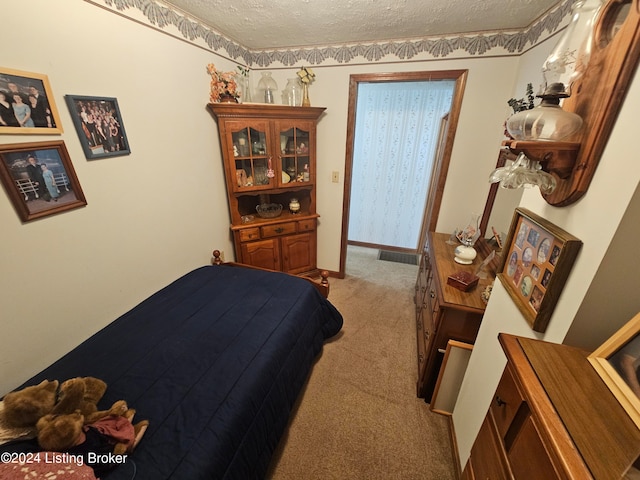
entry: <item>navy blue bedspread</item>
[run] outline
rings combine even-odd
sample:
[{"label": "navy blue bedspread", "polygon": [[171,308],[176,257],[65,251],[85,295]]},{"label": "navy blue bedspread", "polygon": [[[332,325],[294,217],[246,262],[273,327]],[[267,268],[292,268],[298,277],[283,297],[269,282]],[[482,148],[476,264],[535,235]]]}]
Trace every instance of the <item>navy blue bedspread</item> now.
[{"label": "navy blue bedspread", "polygon": [[341,314],[306,281],[289,275],[229,266],[206,266],[193,271],[161,290],[103,329],[22,386],[32,385],[44,379],[63,380],[78,376],[93,376],[105,380],[109,388],[99,406],[106,408],[121,398],[138,411],[133,422],[148,418],[150,426],[138,447],[126,462],[108,473],[104,480],[221,479],[259,479],[264,477],[274,451],[287,424],[292,407],[325,340],[339,332],[342,326]]}]

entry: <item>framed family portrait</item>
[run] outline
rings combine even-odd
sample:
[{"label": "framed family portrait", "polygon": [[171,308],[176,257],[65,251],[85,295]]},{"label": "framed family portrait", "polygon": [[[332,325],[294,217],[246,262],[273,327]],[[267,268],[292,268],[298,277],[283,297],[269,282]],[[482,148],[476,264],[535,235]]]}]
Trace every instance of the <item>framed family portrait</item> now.
[{"label": "framed family portrait", "polygon": [[0,67],[0,133],[11,134],[61,134],[63,130],[50,85],[47,76],[42,74],[26,72]]},{"label": "framed family portrait", "polygon": [[634,422],[640,429],[640,387],[638,375],[640,359],[640,312],[629,321],[587,358],[612,393]]},{"label": "framed family portrait", "polygon": [[94,159],[126,155],[130,154],[130,149],[118,103],[116,98],[104,97],[69,95],[65,95],[65,99],[82,147],[87,159]]},{"label": "framed family portrait", "polygon": [[50,141],[0,145],[0,178],[20,218],[24,222],[85,206],[87,203],[69,157],[67,150],[63,141]]},{"label": "framed family portrait", "polygon": [[525,208],[516,208],[507,239],[501,265],[498,269],[498,277],[511,297],[534,331],[544,332],[582,244],[580,240]]}]

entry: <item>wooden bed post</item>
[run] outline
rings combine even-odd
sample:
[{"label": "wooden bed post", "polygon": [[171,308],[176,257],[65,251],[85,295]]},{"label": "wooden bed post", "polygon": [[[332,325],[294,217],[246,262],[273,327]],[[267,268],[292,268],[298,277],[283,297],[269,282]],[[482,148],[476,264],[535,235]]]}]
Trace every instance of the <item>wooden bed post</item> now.
[{"label": "wooden bed post", "polygon": [[[308,281],[321,293],[323,297],[328,298],[330,287],[328,278],[330,273],[326,270],[322,270],[320,273],[321,278],[319,282],[303,274],[301,275],[293,275]],[[222,262],[220,251],[216,249],[212,252],[213,256],[212,261],[212,265],[218,265],[239,266],[256,270],[273,271],[265,268],[233,262]]]}]

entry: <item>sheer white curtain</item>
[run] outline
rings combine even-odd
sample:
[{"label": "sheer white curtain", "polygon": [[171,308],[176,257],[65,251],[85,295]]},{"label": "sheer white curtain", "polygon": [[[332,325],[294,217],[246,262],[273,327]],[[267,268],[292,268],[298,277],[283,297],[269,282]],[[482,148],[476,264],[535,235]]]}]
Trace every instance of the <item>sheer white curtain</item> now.
[{"label": "sheer white curtain", "polygon": [[438,81],[359,83],[357,100],[348,240],[378,245],[417,249],[429,182],[442,116],[450,110],[455,84],[455,80]]}]

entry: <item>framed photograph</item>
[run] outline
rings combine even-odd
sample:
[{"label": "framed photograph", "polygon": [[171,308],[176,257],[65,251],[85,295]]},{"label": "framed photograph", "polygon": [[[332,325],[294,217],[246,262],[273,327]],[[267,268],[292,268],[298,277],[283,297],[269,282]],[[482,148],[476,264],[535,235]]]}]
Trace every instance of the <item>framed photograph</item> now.
[{"label": "framed photograph", "polygon": [[500,267],[497,276],[533,329],[538,332],[544,332],[578,253],[582,245],[580,240],[527,209],[516,208],[512,221]]},{"label": "framed photograph", "polygon": [[0,67],[0,133],[9,134],[61,134],[63,130],[47,75],[26,72]]},{"label": "framed photograph", "polygon": [[640,312],[621,328],[587,358],[610,390],[637,426],[640,428],[640,386],[638,377],[640,360]]},{"label": "framed photograph", "polygon": [[72,165],[65,145],[63,141],[50,141],[0,145],[0,178],[21,219],[24,222],[84,206],[87,203]]},{"label": "framed photograph", "polygon": [[121,156],[130,154],[130,149],[118,103],[116,98],[72,95],[65,95],[65,99],[86,157],[88,160],[108,157]]}]

